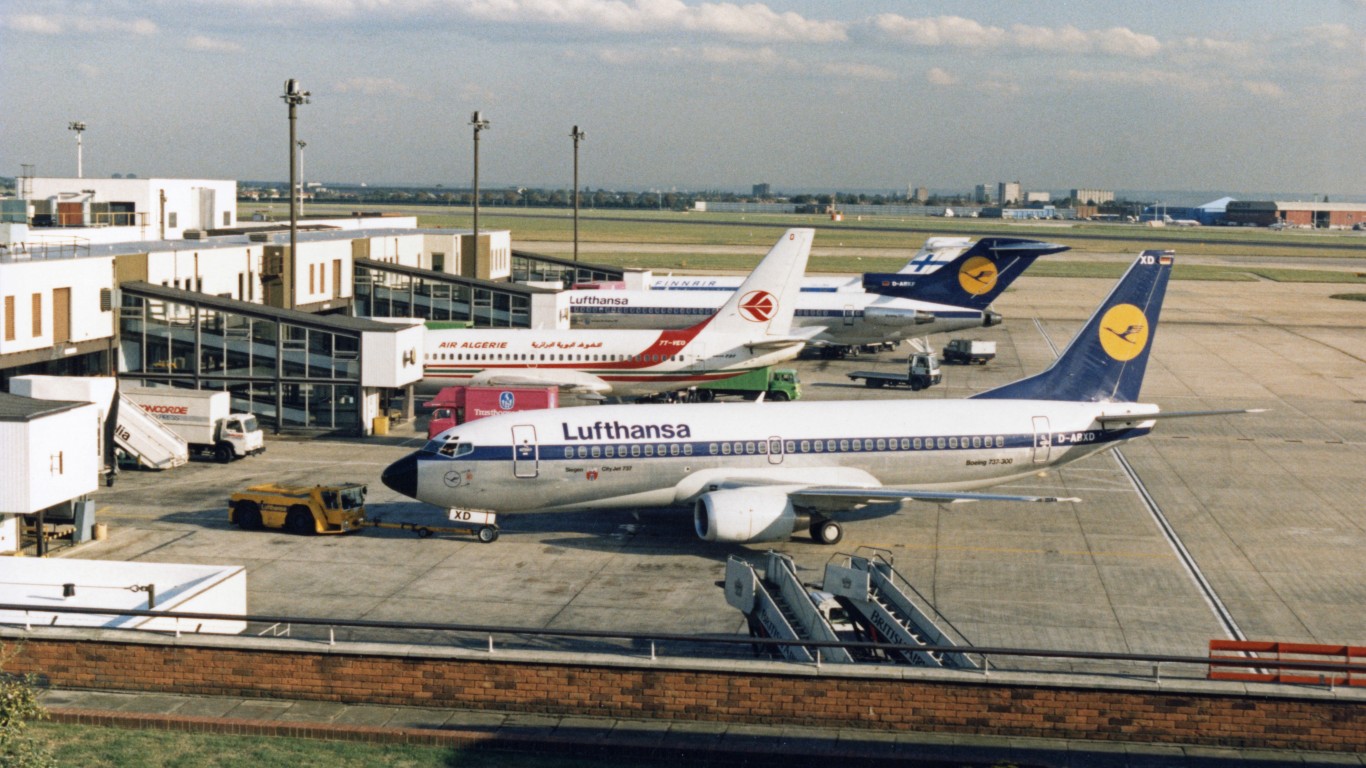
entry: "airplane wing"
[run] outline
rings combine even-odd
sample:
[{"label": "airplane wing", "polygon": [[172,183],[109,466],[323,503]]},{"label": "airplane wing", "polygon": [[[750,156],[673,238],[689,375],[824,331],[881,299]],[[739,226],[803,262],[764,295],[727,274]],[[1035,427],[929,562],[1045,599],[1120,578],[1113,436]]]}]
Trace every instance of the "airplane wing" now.
[{"label": "airplane wing", "polygon": [[1186,418],[1244,414],[1264,412],[1268,409],[1224,409],[1223,410],[1191,411],[1147,413],[1136,413],[1128,414],[1124,413],[1102,414],[1095,418],[1103,425],[1128,424],[1135,424],[1147,421]]},{"label": "airplane wing", "polygon": [[847,508],[852,506],[908,500],[935,503],[961,503],[983,501],[998,501],[1056,503],[1079,503],[1081,498],[1067,497],[951,491],[934,491],[886,487],[874,488],[810,487],[788,493],[789,497],[796,506],[825,510]]},{"label": "airplane wing", "polygon": [[577,371],[523,369],[509,372],[491,372],[486,376],[475,378],[474,383],[487,386],[532,387],[556,386],[566,393],[581,395],[602,395],[611,391],[611,385],[597,377]]}]

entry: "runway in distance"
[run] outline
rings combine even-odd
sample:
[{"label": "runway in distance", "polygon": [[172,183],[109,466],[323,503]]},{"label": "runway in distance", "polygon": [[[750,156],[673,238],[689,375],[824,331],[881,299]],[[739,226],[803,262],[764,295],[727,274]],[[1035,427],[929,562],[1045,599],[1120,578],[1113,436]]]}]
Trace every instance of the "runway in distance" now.
[{"label": "runway in distance", "polygon": [[[1062,251],[1069,247],[1029,240],[986,238],[977,243],[954,237],[951,245],[924,249],[899,272],[877,277],[896,279],[891,287],[866,290],[855,285],[835,290],[807,290],[808,281],[797,297],[794,328],[822,328],[810,341],[813,346],[874,344],[999,324],[1001,316],[987,308],[991,302],[1040,255]],[[572,290],[566,294],[574,327],[633,328],[673,328],[686,326],[712,313],[734,292],[730,289],[702,288],[700,284],[692,289],[676,288],[641,290]]]},{"label": "runway in distance", "polygon": [[706,541],[744,543],[781,540],[804,526],[816,541],[832,545],[843,536],[839,515],[869,504],[902,501],[1076,501],[1052,497],[977,493],[973,490],[1021,480],[1049,468],[1071,463],[1147,434],[1159,419],[1247,412],[1242,410],[1162,413],[1157,405],[1137,402],[1173,262],[1170,252],[1143,251],[1054,364],[1043,372],[961,400],[848,401],[600,406],[516,413],[479,420],[449,430],[383,471],[382,482],[396,492],[483,521],[482,540],[497,538],[497,513],[583,509],[692,506],[696,534]]},{"label": "runway in distance", "polygon": [[423,377],[417,388],[428,393],[450,385],[503,386],[556,386],[572,394],[639,396],[679,390],[701,382],[720,380],[792,359],[816,330],[794,333],[791,327],[801,280],[808,261],[814,229],[796,228],[787,230],[741,286],[717,310],[687,328],[657,330],[585,329],[449,329],[428,327],[424,342]]}]

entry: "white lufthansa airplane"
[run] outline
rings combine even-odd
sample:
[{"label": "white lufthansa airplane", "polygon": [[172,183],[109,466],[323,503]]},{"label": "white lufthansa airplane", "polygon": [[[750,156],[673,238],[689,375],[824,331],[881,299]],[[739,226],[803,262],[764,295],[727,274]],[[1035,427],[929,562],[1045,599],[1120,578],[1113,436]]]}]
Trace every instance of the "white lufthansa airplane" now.
[{"label": "white lufthansa airplane", "polygon": [[838,514],[871,503],[911,500],[938,502],[983,500],[1074,501],[1047,497],[973,493],[978,489],[1023,479],[1048,468],[1073,462],[1147,434],[1159,419],[1246,411],[1161,413],[1157,405],[1137,402],[1172,263],[1169,252],[1147,251],[1140,256],[1055,363],[1041,373],[962,400],[930,400],[606,406],[523,412],[483,419],[450,429],[385,470],[381,480],[394,491],[451,510],[452,518],[482,522],[481,540],[497,538],[496,513],[691,505],[697,534],[704,540],[741,543],[780,540],[805,526],[816,541],[833,545],[842,535]]},{"label": "white lufthansa airplane", "polygon": [[687,328],[643,330],[600,329],[427,329],[424,346],[422,392],[452,385],[501,386],[557,386],[573,394],[639,396],[684,389],[697,383],[720,380],[792,359],[816,331],[792,332],[791,324],[814,233],[812,229],[788,229],[740,287],[721,307]]},{"label": "white lufthansa airplane", "polygon": [[[797,299],[794,327],[822,329],[810,340],[813,346],[874,344],[1000,324],[1001,316],[988,308],[991,302],[1039,256],[1069,249],[1065,246],[1015,238],[985,238],[975,243],[965,238],[930,238],[920,252],[897,273],[875,273],[853,278],[806,278]],[[576,290],[567,292],[572,326],[578,327],[629,328],[669,328],[686,326],[714,312],[734,290],[733,280],[705,277],[689,280],[675,278],[651,290]]]}]

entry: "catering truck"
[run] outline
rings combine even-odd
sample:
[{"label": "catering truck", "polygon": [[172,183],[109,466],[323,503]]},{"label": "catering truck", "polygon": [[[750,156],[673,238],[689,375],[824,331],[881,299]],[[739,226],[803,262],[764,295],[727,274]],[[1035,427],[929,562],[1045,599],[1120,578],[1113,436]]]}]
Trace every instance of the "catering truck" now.
[{"label": "catering truck", "polygon": [[148,413],[157,418],[185,441],[191,454],[209,455],[222,464],[235,459],[264,452],[264,436],[253,414],[232,412],[231,393],[224,391],[194,390],[181,388],[120,386],[120,393]]},{"label": "catering truck", "polygon": [[951,339],[943,349],[942,358],[945,363],[975,364],[985,364],[996,356],[996,342],[971,339]]},{"label": "catering truck", "polygon": [[433,399],[423,404],[423,408],[432,410],[427,429],[429,439],[454,426],[485,417],[508,412],[552,408],[558,407],[558,388],[553,386],[534,387],[451,386],[441,389]]}]

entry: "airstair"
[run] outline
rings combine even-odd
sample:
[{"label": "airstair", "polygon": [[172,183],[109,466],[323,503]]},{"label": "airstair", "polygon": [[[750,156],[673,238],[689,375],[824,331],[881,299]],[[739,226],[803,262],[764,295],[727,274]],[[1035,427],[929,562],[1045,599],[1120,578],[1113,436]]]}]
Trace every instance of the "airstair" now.
[{"label": "airstair", "polygon": [[[762,575],[752,564],[733,556],[728,560],[724,585],[727,601],[747,616],[751,636],[788,640],[807,640],[821,642],[841,642],[840,638],[827,617],[823,615],[805,586],[799,581],[792,558],[770,551],[766,556]],[[810,648],[795,644],[783,644],[774,648],[787,660],[797,662],[815,662],[850,663],[854,660],[848,651],[839,647]]]},{"label": "airstair", "polygon": [[827,563],[823,588],[845,606],[853,622],[869,641],[894,644],[905,647],[885,651],[888,661],[918,666],[976,670],[979,666],[966,651],[922,650],[926,647],[967,647],[968,643],[941,617],[936,621],[937,613],[911,585],[895,571],[890,561],[878,555],[871,557],[849,555],[844,564]]},{"label": "airstair", "polygon": [[137,460],[140,467],[162,470],[184,465],[188,460],[188,447],[184,439],[120,392],[115,399],[114,412],[111,416],[115,421],[114,436],[115,444]]},{"label": "airstair", "polygon": [[979,669],[979,663],[971,657],[970,644],[893,568],[890,560],[882,556],[840,555],[845,561],[827,563],[823,586],[816,590],[800,582],[792,558],[769,551],[760,568],[734,556],[728,559],[724,587],[727,601],[746,615],[751,636],[796,641],[883,643],[900,647],[883,649],[828,647],[814,649],[794,643],[775,647],[775,651],[790,661],[848,663],[868,661],[954,669]]}]

